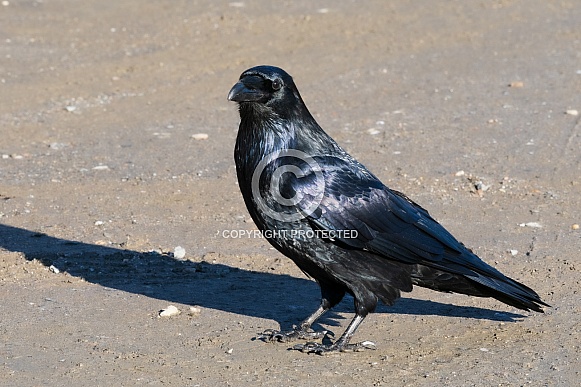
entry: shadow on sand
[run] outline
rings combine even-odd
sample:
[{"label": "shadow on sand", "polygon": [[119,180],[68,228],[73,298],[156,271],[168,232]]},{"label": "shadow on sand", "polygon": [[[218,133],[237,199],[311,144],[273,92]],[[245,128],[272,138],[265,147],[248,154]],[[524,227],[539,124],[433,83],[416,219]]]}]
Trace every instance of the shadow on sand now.
[{"label": "shadow on sand", "polygon": [[[297,323],[318,306],[319,294],[318,286],[312,281],[281,274],[258,272],[203,261],[178,260],[169,255],[152,252],[141,252],[102,246],[55,238],[45,234],[0,224],[0,249],[22,253],[27,260],[37,260],[47,267],[53,265],[61,271],[99,285],[174,303],[190,304],[250,316],[276,320],[284,327]],[[380,305],[378,312],[413,315],[436,315],[500,321],[514,321],[523,315],[472,307],[458,306],[430,301],[403,298],[391,309]],[[335,312],[353,313],[352,304],[349,298],[335,308]],[[336,326],[341,316],[330,312],[322,322]]]}]

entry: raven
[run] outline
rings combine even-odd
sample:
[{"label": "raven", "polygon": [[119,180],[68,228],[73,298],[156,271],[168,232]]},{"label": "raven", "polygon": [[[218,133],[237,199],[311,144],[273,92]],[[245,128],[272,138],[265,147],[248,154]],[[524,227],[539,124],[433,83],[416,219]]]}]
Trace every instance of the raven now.
[{"label": "raven", "polygon": [[279,251],[294,261],[303,272],[317,282],[321,290],[321,304],[315,312],[290,331],[266,330],[261,337],[268,340],[286,342],[298,339],[323,339],[328,332],[316,332],[311,329],[312,324],[327,311],[340,302],[346,293],[354,297],[355,316],[339,339],[328,345],[311,341],[292,347],[300,351],[320,354],[339,351],[353,351],[376,348],[372,342],[350,343],[351,338],[368,313],[374,311],[379,301],[391,306],[400,296],[400,291],[409,292],[416,285],[443,292],[453,292],[482,297],[491,297],[516,308],[542,312],[541,305],[548,306],[532,289],[504,275],[484,262],[454,237],[423,208],[401,193],[387,187],[364,166],[347,153],[321,128],[307,109],[291,76],[280,68],[264,65],[251,68],[243,72],[228,94],[228,100],[238,102],[240,121],[234,155],[239,186],[250,215],[267,240]]}]

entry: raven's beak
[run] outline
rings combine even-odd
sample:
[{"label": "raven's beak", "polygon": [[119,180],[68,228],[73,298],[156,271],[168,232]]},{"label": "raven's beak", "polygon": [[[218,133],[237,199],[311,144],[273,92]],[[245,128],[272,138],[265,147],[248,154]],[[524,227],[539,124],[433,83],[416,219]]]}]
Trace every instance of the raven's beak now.
[{"label": "raven's beak", "polygon": [[228,100],[238,102],[253,102],[257,101],[263,97],[263,93],[256,89],[248,88],[241,80],[233,86],[228,95]]}]

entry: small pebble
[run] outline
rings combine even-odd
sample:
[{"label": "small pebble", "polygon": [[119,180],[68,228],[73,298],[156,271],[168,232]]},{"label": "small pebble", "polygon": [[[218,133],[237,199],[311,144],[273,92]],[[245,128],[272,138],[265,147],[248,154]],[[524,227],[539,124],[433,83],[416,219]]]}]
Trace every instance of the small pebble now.
[{"label": "small pebble", "polygon": [[56,267],[53,265],[52,264],[49,268],[50,271],[56,274],[60,273],[60,270]]},{"label": "small pebble", "polygon": [[184,259],[186,255],[186,251],[183,247],[179,246],[178,246],[174,248],[173,256],[177,259]]},{"label": "small pebble", "polygon": [[465,171],[463,170],[459,170],[459,171],[455,173],[456,178],[457,177],[460,177],[465,175]]},{"label": "small pebble", "polygon": [[74,112],[77,108],[77,107],[73,105],[69,105],[65,107],[65,110],[69,112]]},{"label": "small pebble", "polygon": [[574,109],[569,109],[568,111],[567,109],[565,113],[568,115],[576,116],[580,113],[577,112],[579,111]]},{"label": "small pebble", "polygon": [[209,136],[205,133],[197,133],[190,136],[195,140],[207,140]]},{"label": "small pebble", "polygon": [[172,305],[170,305],[165,309],[161,310],[159,313],[159,317],[170,317],[178,315],[181,313],[178,308]]},{"label": "small pebble", "polygon": [[529,222],[525,223],[522,223],[518,225],[521,227],[525,227],[538,228],[542,228],[542,225],[540,223],[536,222]]},{"label": "small pebble", "polygon": [[99,221],[95,221],[94,224],[96,226],[100,226],[106,223],[103,221],[97,220]]},{"label": "small pebble", "polygon": [[578,224],[574,224],[570,227],[574,230],[578,230],[580,227],[580,225]]},{"label": "small pebble", "polygon": [[193,306],[189,308],[189,310],[188,314],[191,316],[196,316],[200,314],[202,309],[196,306]]},{"label": "small pebble", "polygon": [[110,168],[106,165],[99,165],[92,168],[94,170],[107,170]]},{"label": "small pebble", "polygon": [[475,188],[479,191],[487,191],[490,187],[490,185],[487,185],[482,182],[483,181],[478,181],[477,183],[476,181]]},{"label": "small pebble", "polygon": [[371,135],[376,135],[380,133],[380,131],[374,128],[371,128],[367,130],[367,134],[368,133]]},{"label": "small pebble", "polygon": [[524,85],[525,84],[521,81],[514,81],[509,84],[509,87],[516,88],[522,88]]},{"label": "small pebble", "polygon": [[228,354],[232,354],[233,352],[233,348],[229,348],[226,352]]},{"label": "small pebble", "polygon": [[56,150],[60,150],[67,147],[67,144],[55,142],[54,142],[49,145],[49,148]]},{"label": "small pebble", "polygon": [[512,256],[514,256],[518,254],[518,250],[514,249],[510,249],[509,252]]}]

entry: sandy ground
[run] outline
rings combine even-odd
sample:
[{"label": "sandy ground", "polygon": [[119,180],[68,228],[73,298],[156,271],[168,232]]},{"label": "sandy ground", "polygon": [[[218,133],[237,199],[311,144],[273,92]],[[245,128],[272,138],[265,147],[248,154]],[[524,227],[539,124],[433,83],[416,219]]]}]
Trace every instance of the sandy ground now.
[{"label": "sandy ground", "polygon": [[[575,1],[429,1],[307,2],[124,1],[9,0],[0,5],[0,376],[2,386],[123,386],[146,385],[199,386],[345,386],[439,386],[572,386],[580,377],[580,287],[581,217],[581,123],[574,110],[581,111],[581,5]],[[262,239],[226,237],[229,230],[253,230],[237,187],[232,156],[238,121],[236,108],[225,96],[242,71],[257,64],[280,65],[293,75],[309,108],[327,131],[391,187],[406,192],[491,265],[534,288],[552,307],[544,314],[524,313],[495,301],[415,289],[392,308],[382,307],[365,321],[354,340],[374,340],[378,350],[328,356],[308,355],[254,339],[259,331],[296,324],[318,305],[318,287]],[[352,300],[347,299],[319,325],[340,335],[352,315]],[[182,314],[159,318],[159,310],[174,304]],[[186,258],[176,259],[172,253],[177,245],[186,249]],[[205,141],[192,138],[199,133],[209,134]]]}]

